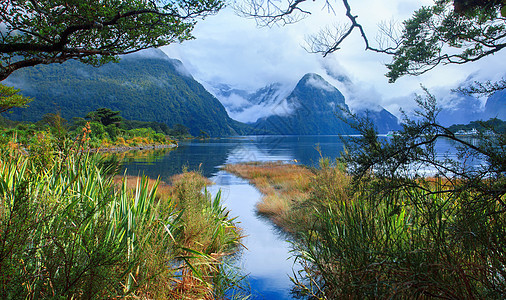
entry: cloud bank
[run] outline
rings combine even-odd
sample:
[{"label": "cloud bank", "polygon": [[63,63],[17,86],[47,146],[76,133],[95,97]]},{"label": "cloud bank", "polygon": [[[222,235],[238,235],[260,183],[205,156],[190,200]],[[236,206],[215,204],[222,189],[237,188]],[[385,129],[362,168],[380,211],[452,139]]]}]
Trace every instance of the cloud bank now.
[{"label": "cloud bank", "polygon": [[[368,107],[380,105],[399,116],[399,107],[409,111],[415,106],[414,93],[423,94],[420,84],[424,85],[443,103],[450,103],[452,98],[451,89],[468,80],[486,80],[504,77],[506,52],[487,57],[477,62],[463,65],[438,66],[433,70],[423,75],[415,77],[402,77],[394,84],[390,84],[384,75],[387,71],[384,64],[390,62],[390,56],[364,51],[365,46],[358,32],[354,32],[345,42],[340,50],[324,58],[317,54],[309,54],[302,46],[307,35],[314,34],[323,26],[347,21],[339,3],[334,4],[335,14],[323,8],[321,2],[311,2],[307,8],[312,11],[312,15],[296,24],[284,26],[274,26],[270,28],[258,28],[254,20],[239,17],[229,8],[222,10],[218,15],[209,17],[197,24],[194,34],[197,39],[162,48],[171,57],[180,59],[194,78],[205,84],[225,83],[233,87],[251,92],[277,81],[286,85],[295,85],[305,73],[317,73],[336,87],[344,94],[349,105],[353,108]],[[374,43],[380,22],[394,19],[400,21],[410,17],[414,11],[424,5],[430,5],[434,2],[428,0],[416,1],[399,0],[385,1],[364,0],[352,4],[352,10],[364,27],[371,43]],[[236,101],[239,106],[244,99],[230,98],[221,101]]]}]

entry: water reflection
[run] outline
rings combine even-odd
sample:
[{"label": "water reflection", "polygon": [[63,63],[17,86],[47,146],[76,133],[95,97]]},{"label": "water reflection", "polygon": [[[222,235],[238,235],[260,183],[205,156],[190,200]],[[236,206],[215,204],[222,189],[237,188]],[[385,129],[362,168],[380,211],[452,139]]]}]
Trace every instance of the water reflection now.
[{"label": "water reflection", "polygon": [[218,173],[221,166],[227,163],[232,163],[252,161],[295,161],[307,165],[316,166],[320,158],[319,148],[323,156],[338,157],[343,150],[343,144],[338,136],[249,136],[247,137],[225,138],[219,139],[182,141],[175,150],[165,149],[133,152],[126,157],[125,167],[129,175],[145,174],[151,177],[161,176],[162,180],[167,180],[173,175],[180,173],[185,167],[189,170],[199,170],[205,177],[211,177]]},{"label": "water reflection", "polygon": [[[305,165],[316,166],[321,156],[332,158],[339,157],[343,150],[343,143],[339,136],[255,136],[206,140],[193,140],[181,142],[178,148],[173,150],[164,149],[162,150],[135,152],[125,156],[127,174],[132,175],[144,174],[155,178],[159,176],[167,182],[171,176],[180,173],[185,167],[189,170],[198,170],[216,183],[210,190],[214,194],[221,188],[225,204],[231,211],[231,216],[238,216],[239,226],[244,229],[246,236],[244,243],[247,248],[240,260],[239,265],[249,276],[249,281],[253,291],[253,299],[291,299],[290,293],[291,283],[288,276],[292,274],[293,261],[289,260],[289,245],[272,224],[256,215],[255,205],[261,199],[261,194],[246,181],[221,170],[224,164],[254,161],[276,161],[297,162]],[[438,157],[457,158],[455,147],[451,142],[443,140],[435,144]],[[427,169],[428,175],[434,169]]]},{"label": "water reflection", "polygon": [[206,140],[193,140],[182,142],[176,150],[157,150],[147,153],[136,152],[126,157],[125,167],[127,174],[132,175],[144,174],[155,178],[159,176],[163,180],[168,181],[171,176],[179,173],[185,168],[189,170],[198,170],[205,176],[211,179],[216,184],[208,189],[214,194],[221,189],[225,205],[231,212],[231,216],[238,216],[239,227],[243,228],[246,236],[243,242],[247,249],[241,257],[239,264],[245,274],[249,274],[248,278],[253,294],[253,299],[292,299],[290,294],[291,284],[289,277],[292,273],[293,262],[290,258],[290,246],[286,239],[272,223],[257,216],[255,206],[261,198],[261,194],[246,181],[226,172],[220,169],[226,164],[253,161],[276,161],[295,162],[316,166],[321,155],[331,157],[338,157],[343,149],[340,138],[336,136],[254,136],[248,137],[229,138]]},{"label": "water reflection", "polygon": [[224,203],[233,216],[239,216],[239,226],[243,229],[246,235],[243,242],[246,248],[240,259],[239,266],[248,276],[248,280],[251,287],[254,299],[290,299],[290,289],[291,283],[289,277],[292,271],[293,261],[289,259],[289,245],[272,224],[257,216],[255,206],[261,197],[260,192],[246,181],[221,170],[211,179],[217,184],[208,188],[213,194],[221,189]]}]

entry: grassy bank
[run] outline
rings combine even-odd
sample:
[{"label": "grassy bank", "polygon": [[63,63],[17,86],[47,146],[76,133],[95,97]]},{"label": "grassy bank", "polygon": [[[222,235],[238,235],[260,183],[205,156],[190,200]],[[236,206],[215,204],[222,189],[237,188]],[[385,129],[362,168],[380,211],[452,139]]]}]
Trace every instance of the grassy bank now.
[{"label": "grassy bank", "polygon": [[51,140],[51,143],[56,145],[61,144],[66,141],[69,137],[75,140],[78,137],[85,138],[88,146],[99,151],[121,151],[133,149],[137,149],[163,147],[172,147],[177,146],[177,142],[173,139],[161,133],[156,132],[150,128],[144,128],[128,130],[123,130],[116,127],[107,128],[111,133],[109,135],[101,124],[88,122],[83,125],[72,129],[61,127],[41,127],[34,124],[21,124],[13,128],[0,128],[0,144],[12,143],[28,149],[32,145]]},{"label": "grassy bank", "polygon": [[289,232],[295,232],[300,222],[308,223],[308,220],[301,220],[306,216],[303,204],[309,198],[312,181],[315,175],[311,170],[302,166],[279,162],[257,163],[253,162],[251,163],[245,163],[229,165],[225,165],[225,170],[229,172],[251,181],[260,191],[264,195],[261,201],[256,206],[258,213],[268,217],[278,226]]},{"label": "grassy bank", "polygon": [[187,172],[175,178],[170,186],[147,178],[125,178],[112,176],[114,168],[102,160],[101,156],[80,150],[86,147],[85,132],[76,139],[68,140],[52,139],[30,145],[27,152],[3,145],[0,156],[0,296],[4,299],[44,299],[48,298],[89,299],[129,298],[142,299],[215,299],[228,298],[238,282],[226,264],[226,257],[240,248],[241,232],[220,202],[220,195],[213,197],[201,191],[209,182],[199,174]]},{"label": "grassy bank", "polygon": [[491,191],[496,183],[493,179],[484,179],[482,185],[484,190],[472,190],[464,179],[418,177],[404,180],[402,188],[394,186],[384,190],[384,179],[371,175],[356,181],[346,173],[343,164],[322,160],[320,168],[310,171],[306,167],[275,163],[230,165],[227,170],[250,180],[265,196],[257,210],[294,235],[293,250],[302,270],[293,277],[296,295],[310,299],[388,299],[393,298],[500,299],[506,295],[506,261],[504,256],[506,229],[506,220],[504,210],[504,195],[498,198],[483,192],[487,188]]},{"label": "grassy bank", "polygon": [[54,139],[62,141],[66,138],[70,137],[74,138],[80,136],[86,139],[88,144],[91,148],[103,150],[110,149],[114,151],[139,148],[167,146],[177,146],[176,138],[188,137],[187,128],[181,125],[175,126],[176,129],[171,129],[165,124],[153,122],[145,122],[125,120],[120,116],[120,112],[102,108],[87,114],[86,119],[80,118],[73,118],[70,122],[64,119],[58,114],[45,114],[39,122],[14,122],[0,116],[0,145],[9,142],[13,142],[27,148],[41,138],[48,139]]}]

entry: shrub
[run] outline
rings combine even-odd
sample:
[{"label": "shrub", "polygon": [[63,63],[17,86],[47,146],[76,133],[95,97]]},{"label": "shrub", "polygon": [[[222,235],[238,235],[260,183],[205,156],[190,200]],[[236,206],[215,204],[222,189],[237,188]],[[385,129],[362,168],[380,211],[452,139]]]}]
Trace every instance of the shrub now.
[{"label": "shrub", "polygon": [[[297,258],[304,268],[294,279],[300,294],[320,299],[357,298],[390,298],[499,299],[506,297],[506,239],[505,170],[504,133],[479,137],[475,143],[460,139],[436,122],[437,110],[434,99],[429,93],[425,102],[417,97],[418,104],[425,110],[417,112],[421,118],[415,121],[406,119],[401,132],[390,140],[379,140],[373,129],[361,122],[356,127],[363,135],[349,145],[345,157],[350,177],[345,177],[343,168],[324,165],[318,173],[310,200],[316,222],[304,230],[294,245]],[[437,156],[435,142],[442,137],[456,143],[457,159],[447,156]],[[482,162],[476,165],[467,164],[473,160]],[[425,172],[428,168],[435,173],[431,176]]]},{"label": "shrub", "polygon": [[123,263],[124,249],[117,240],[108,239],[107,234],[111,224],[107,222],[109,212],[107,208],[112,198],[112,191],[108,182],[97,170],[93,158],[86,156],[70,156],[63,160],[51,156],[35,155],[28,156],[12,153],[3,153],[1,160],[1,218],[0,225],[2,233],[0,247],[1,270],[0,293],[7,298],[47,298],[56,295],[96,295],[107,296],[108,292],[116,289],[121,275],[116,272],[115,268]]},{"label": "shrub", "polygon": [[[48,136],[40,136],[40,145],[34,146],[30,150],[40,149],[29,155],[3,148],[0,157],[0,297],[7,299],[36,299],[60,297],[71,298],[95,298],[99,299],[119,297],[170,298],[180,299],[188,295],[210,299],[226,290],[225,284],[219,287],[213,286],[215,278],[223,277],[222,256],[234,251],[239,243],[239,232],[233,225],[226,210],[221,206],[219,195],[213,199],[201,193],[202,179],[185,176],[179,185],[178,198],[163,197],[157,194],[158,181],[150,182],[146,177],[140,178],[132,189],[125,178],[118,188],[114,185],[108,169],[99,156],[82,151],[54,151],[48,148],[43,152],[43,145],[51,145],[42,140]],[[84,140],[84,133],[76,139]]]},{"label": "shrub", "polygon": [[106,137],[109,137],[107,132],[106,131],[105,126],[100,123],[96,122],[89,122],[89,123],[91,130],[90,138],[100,140]]},{"label": "shrub", "polygon": [[113,141],[115,141],[117,137],[121,134],[121,131],[116,125],[112,124],[105,127],[105,131],[107,132],[109,138]]}]

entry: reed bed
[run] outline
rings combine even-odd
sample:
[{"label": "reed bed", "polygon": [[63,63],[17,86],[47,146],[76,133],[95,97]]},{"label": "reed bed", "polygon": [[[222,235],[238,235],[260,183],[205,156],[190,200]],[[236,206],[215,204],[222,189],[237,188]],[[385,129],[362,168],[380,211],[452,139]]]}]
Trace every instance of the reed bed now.
[{"label": "reed bed", "polygon": [[[225,169],[248,179],[266,194],[262,202],[267,202],[273,199],[287,203],[282,209],[272,208],[262,212],[277,224],[292,234],[292,253],[301,267],[292,278],[294,285],[293,292],[297,297],[310,299],[433,299],[503,299],[506,295],[506,261],[504,256],[506,229],[506,221],[503,204],[505,199],[467,188],[467,182],[460,178],[418,177],[402,184],[401,188],[395,185],[383,190],[384,182],[372,175],[355,182],[347,173],[344,164],[323,159],[319,169],[311,170],[302,167],[278,163],[230,165]],[[292,201],[291,188],[300,190],[305,195],[296,202]],[[492,179],[482,179],[483,186],[494,183]]]},{"label": "reed bed", "polygon": [[[506,294],[505,270],[506,262],[503,253],[506,220],[499,200],[487,201],[476,191],[458,187],[466,181],[431,178],[414,178],[411,184],[404,182],[403,187],[389,190],[379,190],[379,179],[371,176],[351,185],[340,165],[330,166],[324,164],[318,173],[315,187],[308,202],[312,204],[316,221],[299,234],[294,246],[294,255],[304,268],[293,278],[299,295],[317,299],[358,298],[387,299],[393,298],[420,299],[436,298],[449,299],[502,299]],[[344,187],[335,191],[339,182]]]},{"label": "reed bed", "polygon": [[77,150],[82,145],[75,145],[65,151],[58,151],[42,142],[33,147],[28,154],[2,147],[0,155],[0,297],[4,299],[41,299],[45,298],[92,299],[126,298],[145,299],[221,299],[237,290],[238,282],[226,264],[226,258],[240,247],[241,234],[221,202],[220,193],[214,197],[201,191],[207,183],[203,177],[194,173],[184,173],[170,186],[145,177],[116,179],[116,184],[100,156]]},{"label": "reed bed", "polygon": [[250,180],[259,190],[264,195],[261,202],[257,203],[256,207],[259,214],[266,216],[281,228],[288,232],[296,232],[300,222],[305,223],[309,222],[303,204],[308,198],[310,194],[311,183],[315,175],[310,169],[299,165],[288,164],[280,162],[267,162],[265,163],[245,163],[229,165],[225,165],[225,170],[246,179]]}]

